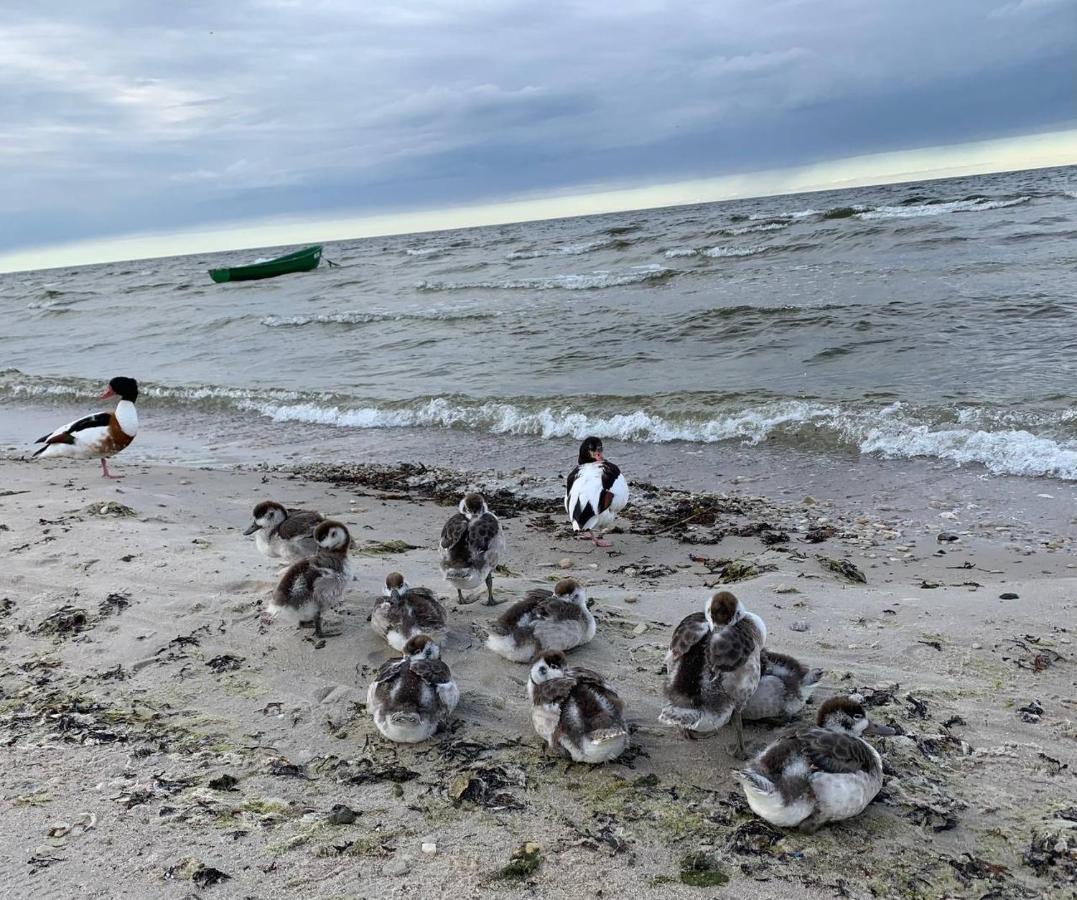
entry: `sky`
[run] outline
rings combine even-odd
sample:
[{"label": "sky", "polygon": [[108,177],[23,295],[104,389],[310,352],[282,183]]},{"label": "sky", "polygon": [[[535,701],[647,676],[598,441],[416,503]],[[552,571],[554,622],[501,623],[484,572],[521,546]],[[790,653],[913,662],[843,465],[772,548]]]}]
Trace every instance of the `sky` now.
[{"label": "sky", "polygon": [[0,26],[0,261],[45,263],[153,255],[145,248],[218,249],[334,237],[469,224],[875,181],[1077,162],[1077,0],[620,0],[616,3],[515,0],[238,0],[163,4],[129,0],[7,0]]}]

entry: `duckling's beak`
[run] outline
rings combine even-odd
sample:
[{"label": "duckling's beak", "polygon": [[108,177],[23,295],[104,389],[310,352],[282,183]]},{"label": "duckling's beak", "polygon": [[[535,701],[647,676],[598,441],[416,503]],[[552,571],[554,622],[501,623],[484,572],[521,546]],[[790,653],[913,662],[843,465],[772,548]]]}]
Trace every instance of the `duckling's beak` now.
[{"label": "duckling's beak", "polygon": [[891,727],[873,722],[870,722],[864,733],[868,735],[880,737],[893,736],[897,735],[897,730]]},{"label": "duckling's beak", "polygon": [[257,531],[260,527],[257,522],[253,522],[243,533],[245,535],[250,535]]}]

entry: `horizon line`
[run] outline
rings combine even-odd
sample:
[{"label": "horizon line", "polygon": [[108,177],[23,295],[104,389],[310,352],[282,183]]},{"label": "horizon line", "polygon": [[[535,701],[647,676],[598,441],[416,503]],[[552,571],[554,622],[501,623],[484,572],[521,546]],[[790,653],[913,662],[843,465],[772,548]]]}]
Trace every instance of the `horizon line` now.
[{"label": "horizon line", "polygon": [[251,250],[295,244],[336,243],[384,236],[414,234],[695,205],[741,199],[752,199],[1068,166],[1077,164],[1077,128],[1019,136],[863,155],[786,168],[630,187],[594,186],[443,208],[320,217],[278,216],[164,231],[157,230],[33,246],[0,255],[0,273],[24,272],[201,254]]}]

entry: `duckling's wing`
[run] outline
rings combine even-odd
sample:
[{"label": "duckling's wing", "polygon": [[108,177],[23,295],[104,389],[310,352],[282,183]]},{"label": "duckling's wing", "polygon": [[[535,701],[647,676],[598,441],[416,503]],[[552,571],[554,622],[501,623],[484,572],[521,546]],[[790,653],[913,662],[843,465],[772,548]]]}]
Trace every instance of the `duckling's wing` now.
[{"label": "duckling's wing", "polygon": [[468,533],[468,519],[461,513],[457,513],[448,519],[442,530],[440,544],[443,554],[455,559],[463,548],[464,539]]},{"label": "duckling's wing", "polygon": [[440,660],[419,660],[411,663],[410,667],[412,672],[434,687],[453,681],[449,667]]},{"label": "duckling's wing", "polygon": [[312,511],[295,510],[290,512],[278,529],[277,534],[285,540],[312,534],[319,523],[323,520],[323,516],[319,513]]},{"label": "duckling's wing", "polygon": [[375,682],[380,683],[384,683],[392,681],[399,677],[402,672],[409,661],[404,659],[394,659],[383,664],[379,669],[375,678]]},{"label": "duckling's wing", "polygon": [[559,706],[564,703],[572,693],[576,686],[575,677],[567,676],[548,680],[548,681],[533,684],[532,699],[533,705],[555,705]]},{"label": "duckling's wing", "polygon": [[707,646],[706,660],[708,666],[712,671],[729,672],[740,668],[750,657],[756,646],[756,633],[750,622],[745,618],[732,625],[725,627],[715,632]]},{"label": "duckling's wing", "polygon": [[852,735],[821,728],[813,728],[800,736],[804,754],[810,762],[814,770],[835,774],[849,774],[872,771],[876,764],[876,758],[871,748],[862,740]]},{"label": "duckling's wing", "polygon": [[534,589],[528,592],[523,599],[513,604],[498,617],[489,627],[490,632],[494,634],[506,635],[519,628],[528,627],[538,618],[543,617],[536,614],[543,605],[553,597],[552,591],[542,589]]},{"label": "duckling's wing", "polygon": [[444,608],[431,591],[425,588],[415,588],[410,590],[402,606],[403,613],[402,620],[408,624],[423,630],[437,630],[445,627],[446,620],[446,613]]},{"label": "duckling's wing", "polygon": [[468,547],[472,559],[481,559],[494,544],[500,532],[500,526],[498,518],[490,513],[485,513],[470,522],[468,526]]},{"label": "duckling's wing", "polygon": [[702,640],[707,637],[711,630],[710,626],[703,613],[697,612],[685,617],[674,630],[671,640],[669,653],[673,662],[678,661],[686,655]]},{"label": "duckling's wing", "polygon": [[790,656],[765,649],[761,651],[760,664],[762,675],[770,675],[778,678],[787,684],[802,680],[807,674],[807,668],[797,660]]}]

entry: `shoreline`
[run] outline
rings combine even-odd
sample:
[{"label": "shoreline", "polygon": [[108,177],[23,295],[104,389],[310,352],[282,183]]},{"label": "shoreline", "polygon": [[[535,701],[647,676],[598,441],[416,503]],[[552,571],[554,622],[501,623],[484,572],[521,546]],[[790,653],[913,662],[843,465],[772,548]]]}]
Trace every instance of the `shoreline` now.
[{"label": "shoreline", "polygon": [[[586,896],[644,889],[655,897],[701,896],[680,879],[687,858],[704,854],[727,881],[723,897],[831,896],[840,885],[853,896],[1038,895],[1064,889],[1075,858],[1049,850],[1073,827],[1062,822],[1066,774],[1077,768],[1072,681],[1074,596],[1073,526],[1052,533],[1041,520],[1015,521],[1002,490],[972,508],[961,494],[932,496],[868,482],[832,496],[812,486],[776,500],[755,495],[763,479],[730,483],[732,494],[683,494],[639,482],[611,555],[565,538],[551,475],[511,472],[317,465],[298,474],[257,465],[203,469],[144,462],[124,453],[119,483],[104,482],[91,462],[29,463],[1,458],[0,547],[11,585],[3,589],[0,739],[9,752],[3,782],[14,837],[0,853],[0,883],[46,893],[78,879],[89,896],[114,896],[120,878],[131,896],[183,896],[220,871],[230,876],[213,894],[391,896],[421,886],[433,896]],[[382,741],[362,706],[370,675],[392,652],[370,631],[365,618],[388,570],[448,594],[437,575],[435,545],[451,499],[466,485],[486,489],[506,528],[508,570],[494,585],[505,600],[571,573],[594,600],[599,633],[571,659],[606,674],[626,700],[634,749],[618,762],[592,770],[543,757],[527,716],[526,672],[481,647],[482,627],[500,610],[447,603],[452,630],[445,656],[463,693],[452,733],[413,748]],[[728,586],[769,625],[768,646],[828,671],[815,699],[859,689],[875,716],[903,733],[876,742],[888,769],[883,792],[861,818],[808,836],[774,830],[749,814],[730,775],[729,735],[689,743],[657,725],[663,656],[673,624],[700,606],[710,584],[735,574],[724,560],[745,562],[759,573]],[[343,633],[319,645],[279,624],[260,634],[256,617],[277,571],[241,534],[255,501],[272,498],[342,518],[354,534],[356,581],[330,619]],[[497,876],[525,841],[541,846],[539,867],[514,881]],[[855,585],[823,567],[819,555],[858,566],[868,583]],[[360,813],[352,825],[330,825],[326,815],[339,802]],[[773,731],[754,725],[745,732],[750,750],[763,746]],[[415,549],[391,553],[386,541],[401,541]]]}]

